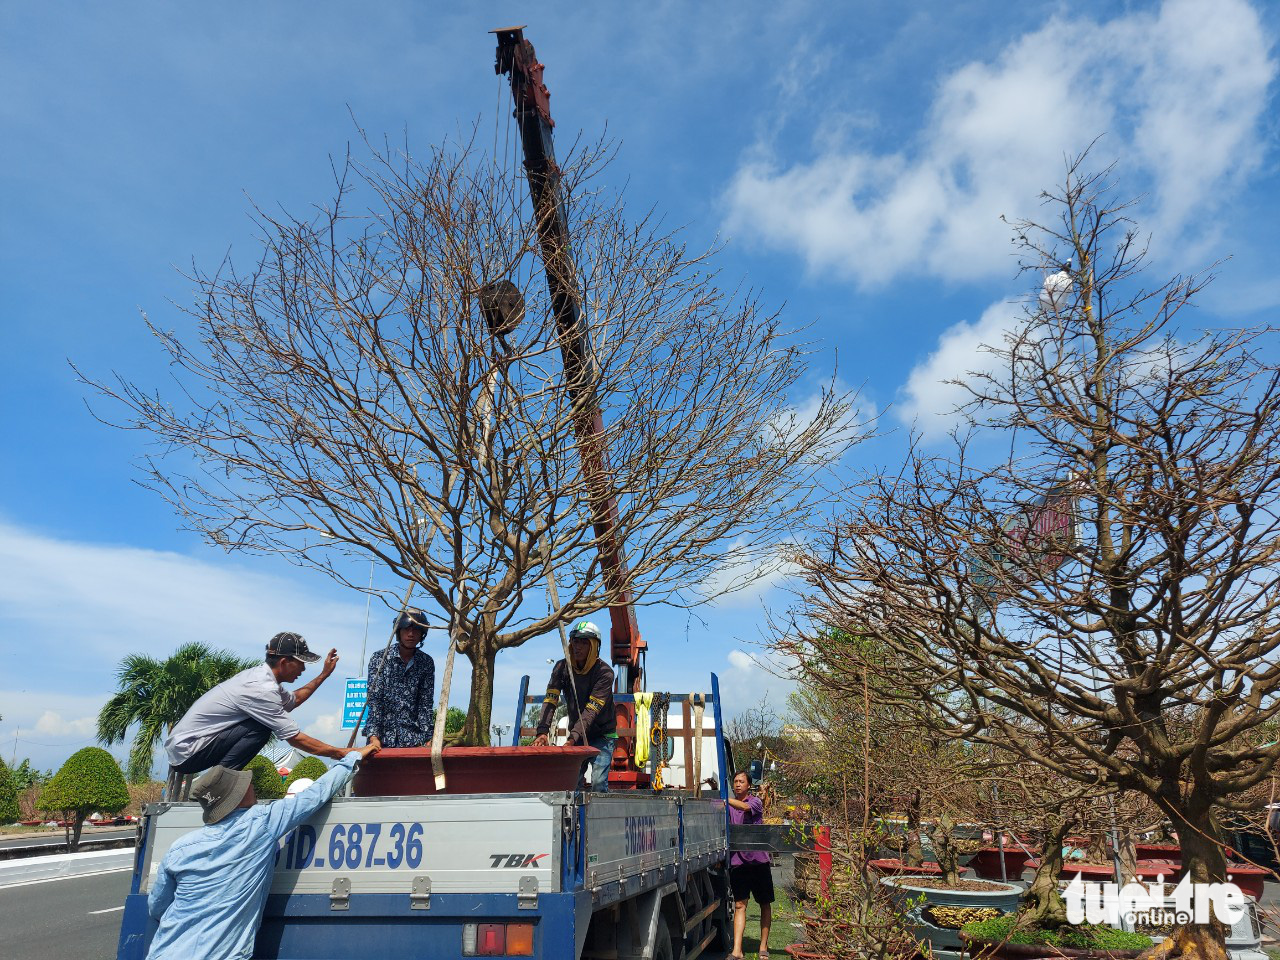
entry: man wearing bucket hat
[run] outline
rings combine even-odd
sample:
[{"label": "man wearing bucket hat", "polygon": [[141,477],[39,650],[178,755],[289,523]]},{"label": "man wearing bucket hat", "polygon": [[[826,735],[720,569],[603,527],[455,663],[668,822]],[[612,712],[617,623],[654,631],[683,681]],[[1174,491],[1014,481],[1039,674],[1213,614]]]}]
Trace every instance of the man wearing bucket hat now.
[{"label": "man wearing bucket hat", "polygon": [[268,803],[257,805],[251,773],[217,765],[200,776],[192,786],[192,797],[202,805],[205,827],[177,839],[166,853],[152,879],[147,910],[160,923],[151,942],[146,960],[228,960],[251,957],[277,856],[279,841],[330,801],[351,778],[358,761],[378,751],[373,745],[347,752],[334,767],[301,793]]},{"label": "man wearing bucket hat", "polygon": [[569,635],[570,664],[563,659],[556,662],[549,680],[534,745],[548,746],[552,720],[562,692],[568,691],[569,744],[594,746],[599,753],[589,762],[591,775],[588,785],[594,791],[607,791],[609,770],[616,742],[616,715],[613,696],[614,670],[599,657],[601,631],[591,621],[580,621],[573,626]]},{"label": "man wearing bucket hat", "polygon": [[333,759],[344,757],[346,751],[304,734],[288,714],[307,700],[332,673],[339,659],[335,648],[330,650],[318,677],[292,692],[282,685],[297,680],[309,665],[321,658],[310,651],[304,638],[297,633],[283,632],[273,636],[266,646],[265,662],[240,673],[213,688],[200,697],[174,727],[165,742],[166,753],[174,774],[194,774],[218,765],[237,770],[243,769],[273,735],[304,752]]}]

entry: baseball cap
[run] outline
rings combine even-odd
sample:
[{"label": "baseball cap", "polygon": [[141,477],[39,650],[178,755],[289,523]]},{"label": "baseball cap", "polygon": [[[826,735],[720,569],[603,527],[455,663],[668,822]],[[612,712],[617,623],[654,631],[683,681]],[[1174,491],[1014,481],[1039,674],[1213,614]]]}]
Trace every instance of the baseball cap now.
[{"label": "baseball cap", "polygon": [[311,653],[305,640],[298,634],[290,632],[281,632],[276,635],[267,643],[266,654],[290,657],[308,663],[313,663],[321,659],[317,654]]}]

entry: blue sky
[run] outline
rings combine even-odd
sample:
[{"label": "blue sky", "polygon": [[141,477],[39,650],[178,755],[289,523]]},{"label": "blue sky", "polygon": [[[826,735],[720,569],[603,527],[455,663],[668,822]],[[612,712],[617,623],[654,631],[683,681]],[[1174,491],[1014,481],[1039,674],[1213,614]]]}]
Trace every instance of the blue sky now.
[{"label": "blue sky", "polygon": [[[697,245],[726,241],[720,265],[728,282],[745,279],[814,339],[813,375],[794,399],[799,408],[833,367],[882,417],[882,435],[851,454],[846,473],[894,463],[912,424],[931,442],[944,435],[955,392],[939,382],[979,365],[978,344],[998,336],[1030,282],[1018,278],[1008,228],[999,218],[1036,214],[1038,192],[1058,182],[1065,158],[1097,138],[1097,166],[1114,160],[1122,192],[1142,197],[1135,214],[1152,235],[1153,270],[1158,277],[1224,260],[1194,319],[1209,327],[1269,320],[1280,302],[1275,49],[1280,17],[1274,4],[1223,2],[1011,4],[970,2],[830,5],[821,2],[473,5],[442,13],[425,4],[42,5],[9,3],[0,10],[0,310],[0,432],[0,754],[52,766],[89,741],[120,656],[137,650],[163,655],[192,638],[255,656],[272,633],[291,628],[344,655],[339,678],[359,661],[366,599],[284,564],[226,555],[181,531],[169,508],[135,483],[145,438],[95,423],[68,363],[161,386],[167,373],[140,315],[183,333],[192,327],[176,307],[191,298],[181,268],[254,255],[250,201],[300,211],[330,195],[329,160],[357,141],[354,124],[420,150],[475,124],[488,131],[510,102],[493,73],[491,28],[524,22],[543,62],[559,137],[607,132],[621,143],[613,173],[639,212],[655,205]],[[752,664],[766,621],[790,602],[781,575],[699,612],[642,610],[652,688],[689,690],[717,670],[735,713],[767,692],[779,704],[788,687]],[[559,642],[547,637],[499,658],[496,713],[506,723],[520,674],[542,675]],[[341,697],[337,678],[299,712],[305,730],[334,740]],[[375,602],[369,643],[384,637],[390,614]],[[467,690],[465,668],[454,680],[455,703]]]}]

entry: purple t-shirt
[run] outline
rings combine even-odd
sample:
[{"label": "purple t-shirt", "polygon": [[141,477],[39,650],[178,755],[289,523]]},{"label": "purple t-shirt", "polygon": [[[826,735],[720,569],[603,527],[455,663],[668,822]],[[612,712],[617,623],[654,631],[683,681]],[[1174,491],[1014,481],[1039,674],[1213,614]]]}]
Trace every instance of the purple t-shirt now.
[{"label": "purple t-shirt", "polygon": [[[735,825],[746,824],[761,824],[763,820],[763,804],[760,797],[748,794],[746,801],[750,808],[747,812],[729,804],[728,809],[730,823]],[[748,863],[769,863],[768,853],[764,851],[733,851],[730,858],[730,867],[736,867]]]}]

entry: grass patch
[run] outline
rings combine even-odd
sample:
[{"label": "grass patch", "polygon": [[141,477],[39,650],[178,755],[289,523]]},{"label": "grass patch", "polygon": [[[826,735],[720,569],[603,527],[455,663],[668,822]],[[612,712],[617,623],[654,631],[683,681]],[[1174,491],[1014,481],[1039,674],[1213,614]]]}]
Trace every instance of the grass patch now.
[{"label": "grass patch", "polygon": [[[775,901],[772,906],[772,913],[768,951],[785,959],[784,948],[803,939],[803,930],[793,925],[800,922],[801,911],[779,886],[775,885]],[[760,948],[760,908],[752,898],[748,902],[746,922],[743,937],[743,956],[750,956],[757,954]]]},{"label": "grass patch", "polygon": [[1017,915],[1007,914],[999,917],[966,924],[961,931],[971,937],[998,943],[1003,942],[1026,945],[1046,945],[1095,950],[1121,950],[1150,949],[1151,939],[1141,934],[1116,929],[1105,925],[1087,924],[1063,927],[1049,931],[1015,927]]},{"label": "grass patch", "polygon": [[60,835],[63,833],[63,828],[59,827],[35,826],[26,826],[19,824],[8,825],[0,826],[0,834],[5,836],[12,835],[48,833],[56,833]]}]

